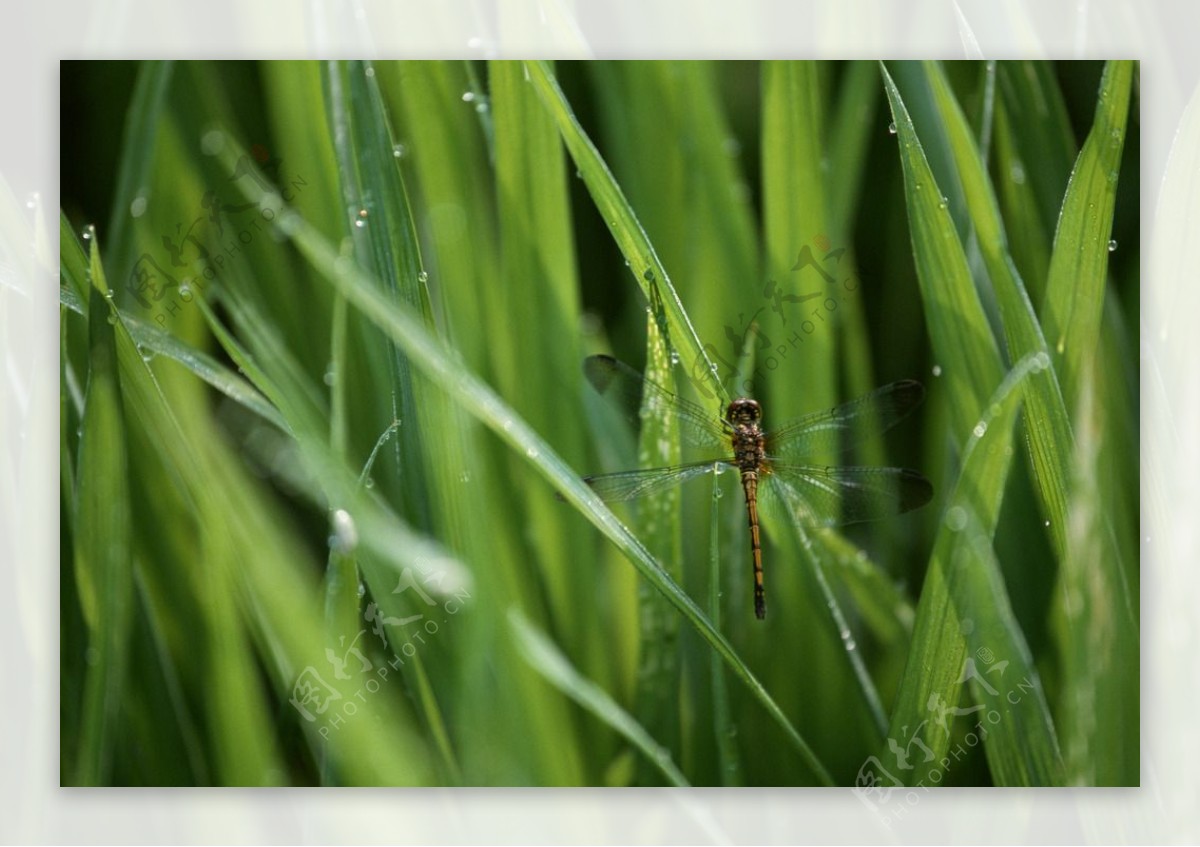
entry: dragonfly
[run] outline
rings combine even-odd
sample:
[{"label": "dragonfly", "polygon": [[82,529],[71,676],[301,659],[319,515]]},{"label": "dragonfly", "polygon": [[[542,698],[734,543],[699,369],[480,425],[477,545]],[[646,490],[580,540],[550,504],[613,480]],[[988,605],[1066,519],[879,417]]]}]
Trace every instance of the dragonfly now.
[{"label": "dragonfly", "polygon": [[632,368],[608,355],[586,357],[583,370],[591,386],[637,427],[645,407],[677,422],[681,435],[690,445],[711,453],[707,459],[669,467],[629,470],[583,478],[601,499],[608,502],[628,501],[657,494],[689,480],[734,469],[739,473],[746,506],[754,570],[754,602],[756,618],[764,620],[766,613],[758,507],[811,527],[829,527],[879,519],[911,511],[928,503],[933,497],[932,483],[916,470],[894,467],[828,465],[822,458],[842,453],[855,443],[891,428],[915,409],[925,396],[922,384],[909,379],[891,383],[847,403],[800,417],[771,430],[765,429],[761,403],[747,396],[732,400],[722,413],[709,411],[647,379]]}]

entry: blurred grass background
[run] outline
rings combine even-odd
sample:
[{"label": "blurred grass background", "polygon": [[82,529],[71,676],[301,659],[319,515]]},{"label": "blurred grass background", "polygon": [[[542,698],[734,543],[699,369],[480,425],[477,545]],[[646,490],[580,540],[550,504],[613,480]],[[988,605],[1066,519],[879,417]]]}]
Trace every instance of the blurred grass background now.
[{"label": "blurred grass background", "polygon": [[[63,784],[180,785],[1138,784],[1138,80],[1136,63],[289,63],[67,63],[62,68],[61,777]],[[920,413],[856,458],[922,469],[938,493],[921,512],[839,532],[767,526],[768,620],[753,617],[749,548],[737,483],[699,484],[611,516],[576,476],[689,456],[678,435],[649,417],[637,441],[619,429],[581,380],[581,360],[609,351],[717,412],[742,366],[771,423],[849,399],[891,379],[920,377],[931,393]]]}]

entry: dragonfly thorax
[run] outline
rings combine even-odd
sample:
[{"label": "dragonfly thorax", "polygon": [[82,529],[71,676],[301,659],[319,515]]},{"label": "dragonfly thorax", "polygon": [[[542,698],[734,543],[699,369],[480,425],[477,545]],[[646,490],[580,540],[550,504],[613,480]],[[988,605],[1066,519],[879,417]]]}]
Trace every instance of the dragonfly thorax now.
[{"label": "dragonfly thorax", "polygon": [[732,401],[727,408],[726,419],[730,424],[736,427],[745,426],[757,426],[761,421],[761,409],[758,402],[749,398],[739,398]]}]

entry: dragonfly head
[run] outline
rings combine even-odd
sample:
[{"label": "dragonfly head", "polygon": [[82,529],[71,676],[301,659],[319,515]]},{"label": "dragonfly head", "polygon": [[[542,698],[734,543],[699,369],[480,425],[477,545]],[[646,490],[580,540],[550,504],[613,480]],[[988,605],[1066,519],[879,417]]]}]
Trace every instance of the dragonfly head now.
[{"label": "dragonfly head", "polygon": [[732,401],[727,408],[726,419],[731,425],[742,426],[757,425],[761,418],[761,410],[758,402],[749,398],[739,398]]}]

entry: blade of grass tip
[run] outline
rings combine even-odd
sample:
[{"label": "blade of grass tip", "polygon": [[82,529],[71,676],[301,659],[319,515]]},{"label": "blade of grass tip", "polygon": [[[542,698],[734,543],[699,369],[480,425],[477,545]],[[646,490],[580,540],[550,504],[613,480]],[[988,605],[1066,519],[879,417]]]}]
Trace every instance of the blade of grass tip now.
[{"label": "blade of grass tip", "polygon": [[626,712],[603,690],[581,675],[558,650],[550,639],[537,629],[516,610],[512,609],[509,614],[510,629],[523,658],[548,682],[630,742],[676,787],[690,787],[689,782],[673,762],[669,749],[660,744],[630,715]]},{"label": "blade of grass tip", "polygon": [[[394,144],[374,78],[374,69],[361,62],[331,62],[325,66],[325,84],[331,128],[345,208],[344,227],[353,240],[355,257],[380,281],[389,295],[419,310],[429,324],[431,320],[431,310],[405,191],[394,155]],[[400,476],[402,510],[418,526],[428,530],[433,524],[428,485],[427,449],[423,436],[429,430],[418,424],[428,414],[419,406],[409,363],[395,348],[388,360],[392,418],[405,422],[404,436],[394,441]]]},{"label": "blade of grass tip", "polygon": [[[743,783],[736,739],[736,728],[731,715],[728,687],[724,675],[724,667],[720,657],[713,651],[710,660],[710,671],[712,688],[714,736],[716,740],[720,781],[723,786],[736,786]],[[720,524],[719,504],[721,499],[720,476],[714,473],[712,501],[710,518],[708,615],[715,629],[721,628],[721,549],[718,542],[718,528]]]},{"label": "blade of grass tip", "polygon": [[[712,648],[718,652],[786,734],[816,778],[824,784],[833,784],[828,772],[756,677],[693,601],[688,597],[633,535],[617,519],[565,463],[490,388],[458,363],[405,311],[384,299],[354,262],[339,261],[338,253],[296,213],[289,211],[279,217],[279,226],[306,258],[364,314],[398,343],[428,378],[435,380],[463,407],[531,463],[576,509],[613,541],[644,578],[648,579],[664,594]],[[253,198],[253,187],[248,187],[248,196]]]},{"label": "blade of grass tip", "polygon": [[65,214],[60,211],[60,278],[74,295],[81,307],[75,311],[87,317],[86,305],[88,298],[87,266],[88,260],[78,239]]},{"label": "blade of grass tip", "polygon": [[954,425],[954,442],[963,444],[978,420],[978,415],[1002,375],[1000,353],[984,313],[955,224],[936,183],[904,103],[886,67],[880,66],[897,130],[913,250],[923,302],[936,359],[939,364]]},{"label": "blade of grass tip", "polygon": [[[1049,352],[1030,299],[1008,251],[1006,234],[982,155],[975,147],[965,116],[956,101],[940,65],[927,62],[925,68],[949,141],[982,257],[995,290],[1010,356],[1015,358]],[[1056,370],[1052,367],[1033,372],[1026,402],[1026,443],[1044,519],[1049,521],[1050,531],[1060,562],[1065,553],[1069,471],[1068,460],[1074,440]]]},{"label": "blade of grass tip", "polygon": [[146,212],[149,183],[153,163],[156,137],[174,65],[166,61],[147,61],[140,64],[122,135],[121,152],[106,239],[105,265],[114,279],[124,280],[132,270],[135,247],[134,220]]},{"label": "blade of grass tip", "polygon": [[544,62],[533,61],[524,63],[530,79],[555,122],[580,176],[648,301],[654,284],[659,286],[664,312],[672,332],[668,345],[689,363],[688,374],[701,382],[708,396],[717,395],[726,403],[730,399],[679,297],[646,234],[608,167],[578,121],[552,73]]},{"label": "blade of grass tip", "polygon": [[[192,347],[172,334],[164,332],[128,313],[122,313],[121,318],[134,341],[144,354],[163,355],[179,363],[218,391],[284,432],[288,431],[286,423],[277,409],[250,384],[207,354]],[[81,303],[74,296],[72,288],[62,287],[60,291],[60,302],[69,309],[85,316]]]},{"label": "blade of grass tip", "polygon": [[128,451],[114,331],[114,313],[96,242],[93,237],[90,256],[89,369],[79,452],[79,471],[75,505],[77,534],[74,547],[75,571],[83,612],[89,628],[88,649],[92,654],[84,686],[83,725],[81,729],[77,771],[69,780],[81,785],[108,784],[112,772],[116,733],[125,691],[126,663],[133,608],[132,517],[130,502]]},{"label": "blade of grass tip", "polygon": [[[1033,681],[1036,677],[1024,638],[1011,612],[999,571],[988,571],[995,557],[978,558],[974,545],[980,537],[989,547],[995,531],[1011,459],[1012,420],[1032,372],[1049,365],[1048,355],[1026,356],[1010,371],[988,403],[965,448],[961,470],[937,536],[917,610],[912,644],[891,720],[888,745],[901,769],[894,775],[908,785],[930,781],[935,772],[944,780],[952,726],[946,715],[953,716],[974,661],[967,649],[992,651],[1014,667],[1014,674]],[[1023,728],[1041,732],[1029,737],[1001,736],[1005,761],[1021,761],[1025,770],[1014,768],[1000,775],[1022,784],[1016,773],[1024,772],[1046,784],[1056,784],[1057,746],[1048,715],[1024,719]],[[1040,698],[1024,708],[1045,708]],[[925,751],[921,761],[906,761],[917,756],[914,749]],[[983,634],[998,641],[988,644],[978,640]],[[970,520],[978,531],[964,533]],[[1030,750],[1011,749],[1029,741]],[[981,621],[985,633],[973,632]]]},{"label": "blade of grass tip", "polygon": [[874,63],[869,61],[848,62],[833,113],[829,134],[829,148],[830,164],[826,190],[829,201],[830,229],[840,238],[844,238],[850,227],[851,218],[858,206],[871,134],[877,127],[878,75]]},{"label": "blade of grass tip", "polygon": [[1117,184],[1130,102],[1134,62],[1128,61],[1107,62],[1102,78],[1093,125],[1076,161],[1063,202],[1055,236],[1042,315],[1046,333],[1069,403],[1079,396],[1083,363],[1096,355],[1098,349]]}]

